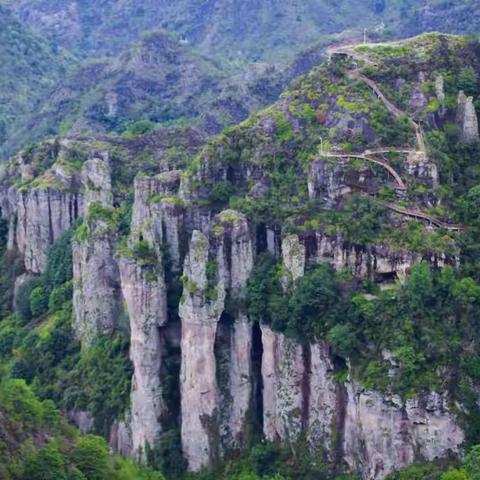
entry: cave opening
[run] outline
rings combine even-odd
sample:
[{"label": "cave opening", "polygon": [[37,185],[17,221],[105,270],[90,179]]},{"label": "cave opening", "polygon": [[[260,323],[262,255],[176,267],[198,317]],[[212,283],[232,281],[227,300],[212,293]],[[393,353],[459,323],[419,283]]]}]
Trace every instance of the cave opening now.
[{"label": "cave opening", "polygon": [[217,384],[222,395],[224,395],[228,392],[229,378],[229,368],[231,360],[231,352],[234,323],[233,317],[227,312],[223,312],[217,325],[214,347],[214,352],[216,364],[216,376]]},{"label": "cave opening", "polygon": [[257,255],[258,255],[268,250],[268,246],[267,229],[266,224],[262,223],[256,226],[256,251]]},{"label": "cave opening", "polygon": [[252,400],[251,404],[252,424],[254,431],[261,434],[263,431],[263,379],[262,374],[263,346],[262,333],[259,322],[255,322],[252,328],[252,345],[251,354],[252,376]]},{"label": "cave opening", "polygon": [[[344,452],[344,443],[345,425],[347,409],[348,395],[344,382],[336,382],[335,392],[336,400],[336,406],[335,410],[336,414],[335,421],[335,429],[336,435],[333,444],[333,451],[335,471],[340,472],[343,466]],[[333,355],[333,367],[335,373],[346,372],[348,369],[348,365],[345,359],[337,355]]]},{"label": "cave opening", "polygon": [[166,430],[180,429],[180,406],[181,402],[180,383],[181,353],[180,343],[181,335],[181,324],[178,319],[169,320],[168,324],[159,328],[159,333],[162,345],[162,357],[160,375],[164,402],[168,413],[167,418],[162,419],[163,429]]},{"label": "cave opening", "polygon": [[390,271],[392,272],[388,272],[380,273],[376,272],[374,277],[375,283],[380,285],[385,284],[383,285],[393,284],[395,283],[397,279],[397,275],[396,271]]}]

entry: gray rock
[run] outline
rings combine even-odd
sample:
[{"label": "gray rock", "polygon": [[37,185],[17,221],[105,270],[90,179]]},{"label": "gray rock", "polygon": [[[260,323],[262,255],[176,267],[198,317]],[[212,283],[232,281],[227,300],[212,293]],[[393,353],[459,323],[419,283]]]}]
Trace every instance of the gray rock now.
[{"label": "gray rock", "polygon": [[117,325],[123,313],[122,299],[120,283],[120,274],[117,263],[114,259],[115,251],[115,240],[108,232],[103,235],[96,235],[82,242],[73,242],[73,268],[74,290],[73,298],[74,316],[74,329],[77,337],[85,348],[89,346],[98,335],[112,333]]},{"label": "gray rock", "polygon": [[479,136],[478,119],[473,101],[473,97],[466,97],[463,91],[460,91],[458,97],[457,122],[461,129],[461,138],[463,142],[470,144],[479,141]]},{"label": "gray rock", "polygon": [[151,448],[155,446],[163,429],[162,420],[165,416],[166,412],[160,375],[163,354],[165,349],[162,328],[167,322],[167,306],[166,287],[161,266],[156,274],[146,272],[144,268],[134,260],[122,256],[120,263],[123,296],[127,305],[130,322],[131,340],[130,355],[134,368],[131,397],[131,416],[132,448],[135,455],[145,460],[146,449],[147,443]]},{"label": "gray rock", "polygon": [[[197,471],[232,448],[242,447],[245,438],[246,416],[249,405],[251,392],[251,366],[250,355],[252,334],[242,305],[245,285],[253,265],[253,250],[247,222],[244,216],[233,211],[224,211],[214,219],[209,237],[199,231],[194,231],[184,268],[184,293],[180,308],[180,315],[182,323],[182,361],[181,370],[182,422],[182,447],[190,469]],[[225,325],[224,311],[227,294],[237,306],[234,313],[233,325]],[[224,345],[220,345],[223,355],[218,352],[218,342],[224,338],[228,339]],[[216,274],[213,280],[211,270],[212,263],[216,263]],[[221,372],[221,382],[217,383],[217,371]]]}]

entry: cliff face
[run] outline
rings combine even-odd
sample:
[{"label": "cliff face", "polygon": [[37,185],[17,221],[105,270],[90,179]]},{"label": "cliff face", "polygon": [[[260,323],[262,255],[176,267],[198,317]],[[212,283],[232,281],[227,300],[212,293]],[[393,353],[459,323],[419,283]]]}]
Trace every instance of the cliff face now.
[{"label": "cliff face", "polygon": [[[250,401],[251,389],[251,375],[250,354],[252,338],[251,327],[246,316],[243,304],[244,288],[253,264],[252,244],[246,219],[235,211],[225,211],[214,219],[211,230],[205,234],[197,230],[193,232],[189,252],[186,258],[183,277],[185,288],[180,307],[180,316],[182,323],[182,367],[180,380],[182,399],[182,447],[190,467],[194,470],[198,470],[229,450],[241,448],[245,441],[246,416]],[[231,309],[227,309],[226,300],[231,304]]]},{"label": "cliff face", "polygon": [[[327,263],[340,278],[348,277],[354,285],[370,285],[370,290],[359,288],[356,300],[370,302],[384,288],[397,292],[413,268],[422,261],[437,270],[459,264],[455,234],[464,227],[434,216],[442,205],[437,164],[426,147],[423,126],[383,98],[377,83],[359,80],[357,64],[345,73],[316,73],[306,78],[308,103],[299,87],[269,111],[212,141],[185,171],[170,169],[163,162],[153,176],[139,173],[148,162],[135,156],[137,176],[114,190],[125,165],[103,149],[91,148],[76,170],[56,156],[39,174],[31,162],[18,161],[20,176],[8,172],[0,197],[2,214],[9,222],[9,248],[23,255],[27,274],[43,274],[49,247],[82,216],[84,223],[77,228],[73,244],[73,327],[85,350],[97,337],[121,329],[129,332],[133,375],[130,410],[125,420],[112,427],[112,446],[143,461],[168,430],[180,429],[181,448],[190,470],[197,471],[247,447],[252,428],[269,441],[280,443],[295,452],[301,443],[339,469],[346,466],[366,480],[379,479],[420,459],[428,461],[451,454],[461,456],[465,435],[451,397],[444,388],[430,388],[402,397],[385,388],[377,391],[361,382],[351,357],[338,355],[325,335],[299,339],[265,321],[252,321],[246,299],[247,286],[259,257],[268,253],[278,267],[275,277],[285,295],[293,293],[308,272]],[[473,103],[460,94],[457,120],[462,132],[458,141],[475,144],[479,135]],[[432,101],[416,83],[406,104],[417,113]],[[446,96],[442,82],[435,81],[437,98]],[[433,120],[456,115],[445,107]],[[132,208],[121,220],[118,203]],[[335,97],[331,92],[338,82],[343,94]],[[172,364],[179,369],[171,383]],[[393,145],[384,145],[386,138],[394,137]],[[397,124],[390,117],[408,118]],[[396,376],[394,365],[385,375]],[[329,134],[333,147],[322,138]],[[393,353],[386,351],[381,354],[388,359]],[[179,396],[179,405],[171,404]]]},{"label": "cliff face", "polygon": [[112,332],[118,324],[119,318],[123,309],[120,285],[120,274],[117,263],[114,257],[116,236],[111,230],[105,218],[93,218],[91,214],[92,208],[101,209],[113,208],[113,198],[111,188],[111,177],[108,154],[95,152],[92,157],[84,164],[82,171],[82,177],[85,193],[85,210],[88,214],[87,219],[87,231],[83,238],[77,238],[72,245],[74,290],[73,301],[75,316],[74,326],[77,336],[84,345],[89,345],[98,335]]},{"label": "cliff face", "polygon": [[[120,267],[123,296],[127,305],[130,322],[131,342],[130,354],[134,369],[131,398],[131,420],[130,424],[133,440],[133,451],[137,456],[145,458],[146,445],[154,446],[165,426],[169,412],[166,404],[162,376],[165,367],[164,357],[167,351],[168,335],[167,289],[165,275],[165,259],[164,252],[168,247],[171,257],[171,268],[173,272],[178,271],[181,238],[180,237],[183,214],[181,207],[172,205],[166,200],[155,200],[154,196],[173,195],[178,188],[178,172],[171,172],[154,178],[138,177],[135,182],[135,197],[132,216],[131,235],[128,241],[128,249],[120,255]],[[135,251],[140,242],[146,242],[150,250],[148,259],[136,256]]]},{"label": "cliff face", "polygon": [[[41,180],[25,188],[19,188],[14,186],[2,191],[2,215],[10,220],[10,224],[8,244],[9,249],[17,249],[24,257],[26,270],[35,274],[40,274],[44,272],[47,261],[47,254],[49,246],[57,240],[79,219],[83,216],[84,208],[83,194],[79,189],[79,178],[61,166],[57,165],[48,170]],[[24,180],[31,180],[34,175],[20,157],[13,165],[13,169],[19,169]]]}]

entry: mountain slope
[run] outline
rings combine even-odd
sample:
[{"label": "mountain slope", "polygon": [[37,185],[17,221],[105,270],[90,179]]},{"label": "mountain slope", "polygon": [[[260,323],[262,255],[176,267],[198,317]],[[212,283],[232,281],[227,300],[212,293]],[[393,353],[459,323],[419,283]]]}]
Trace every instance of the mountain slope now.
[{"label": "mountain slope", "polygon": [[4,152],[12,153],[27,142],[55,133],[123,132],[137,121],[147,120],[160,126],[175,125],[197,125],[208,133],[217,133],[226,125],[241,121],[251,112],[257,110],[276,99],[285,81],[285,74],[271,65],[257,64],[245,69],[242,73],[225,73],[209,60],[202,57],[164,32],[156,32],[145,36],[141,41],[125,52],[114,58],[87,62],[57,84],[53,91],[44,98],[29,116],[22,118],[4,146]]},{"label": "mountain slope", "polygon": [[29,31],[23,26],[4,8],[0,6],[0,39],[1,51],[0,74],[0,147],[11,131],[12,125],[20,116],[32,110],[38,101],[45,96],[65,71],[71,59],[66,58],[61,49],[55,48]]},{"label": "mountain slope", "polygon": [[[25,379],[41,398],[51,398],[63,408],[91,420],[90,429],[109,438],[112,448],[150,463],[171,478],[181,478],[185,464],[193,471],[226,463],[218,478],[231,478],[241,471],[255,480],[282,472],[286,479],[334,478],[341,473],[379,480],[418,461],[458,465],[467,449],[480,442],[479,374],[480,236],[480,137],[474,99],[480,95],[480,46],[475,40],[448,35],[428,34],[393,43],[331,46],[327,51],[329,61],[292,83],[274,104],[200,145],[204,139],[194,131],[160,130],[131,138],[68,137],[48,140],[17,155],[6,169],[0,188],[3,240],[7,247],[0,268],[5,288],[1,293],[0,353],[5,362],[5,375]],[[412,466],[404,475],[430,471],[437,480],[443,466]],[[21,274],[17,291],[17,302],[12,311],[11,300],[16,278]],[[233,467],[230,459],[239,457],[248,459]]]},{"label": "mountain slope", "polygon": [[458,33],[476,32],[480,21],[475,2],[471,0],[463,0],[456,2],[439,2],[432,0],[400,0],[396,1],[376,0],[344,0],[333,2],[326,0],[310,0],[303,2],[292,0],[266,0],[258,1],[210,0],[203,2],[183,0],[173,2],[165,0],[133,0],[95,2],[91,0],[71,0],[67,2],[55,0],[1,0],[12,9],[20,19],[34,29],[54,38],[57,43],[88,55],[99,55],[119,52],[136,40],[145,30],[163,28],[184,38],[202,52],[226,62],[261,60],[274,61],[291,60],[294,54],[320,40],[326,35],[350,29],[361,31],[367,27],[371,32],[383,23],[390,35],[416,34],[425,31],[437,30]]}]

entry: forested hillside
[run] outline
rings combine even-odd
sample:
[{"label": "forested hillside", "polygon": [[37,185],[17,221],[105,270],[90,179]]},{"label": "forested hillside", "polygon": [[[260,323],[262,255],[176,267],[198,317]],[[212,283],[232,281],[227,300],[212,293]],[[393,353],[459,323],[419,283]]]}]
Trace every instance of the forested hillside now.
[{"label": "forested hillside", "polygon": [[176,1],[0,0],[0,397],[0,480],[480,480],[480,136],[478,114],[480,107],[480,11],[474,1],[400,0]]},{"label": "forested hillside", "polygon": [[6,9],[0,6],[0,34],[1,52],[0,75],[0,145],[4,143],[12,132],[12,124],[25,114],[29,113],[40,100],[49,93],[55,84],[66,71],[72,60],[61,48],[55,47],[47,41],[34,34],[17,21]]},{"label": "forested hillside", "polygon": [[[48,460],[64,476],[78,470],[87,478],[108,478],[110,468],[130,478],[196,478],[231,479],[390,478],[475,479],[478,472],[480,413],[477,402],[479,341],[477,329],[480,290],[478,236],[479,135],[476,100],[479,94],[480,46],[474,39],[432,33],[396,43],[330,46],[326,51],[327,61],[290,85],[271,106],[213,137],[192,128],[154,128],[148,123],[135,123],[122,135],[56,136],[20,152],[6,167],[1,190],[3,244],[0,340],[5,399],[22,390],[40,410],[55,406],[83,432],[104,437],[81,437],[53,426],[39,413],[36,435],[21,423],[18,444],[31,452],[21,461],[7,435],[6,476],[17,480]],[[75,452],[86,443],[101,473],[84,472]],[[105,439],[112,450],[149,466],[151,472],[105,454]]]},{"label": "forested hillside", "polygon": [[129,0],[119,2],[108,0],[99,3],[91,0],[60,1],[56,0],[1,0],[9,6],[21,20],[35,30],[54,38],[57,44],[88,55],[104,55],[121,51],[139,38],[145,31],[161,28],[176,34],[207,55],[214,56],[223,63],[253,61],[284,61],[328,35],[351,29],[361,31],[366,28],[372,33],[397,36],[418,34],[424,31],[447,31],[453,33],[474,33],[478,31],[480,17],[474,1],[397,0],[310,0],[302,3],[295,0],[255,1],[212,0],[201,2],[186,0],[177,1]]}]

